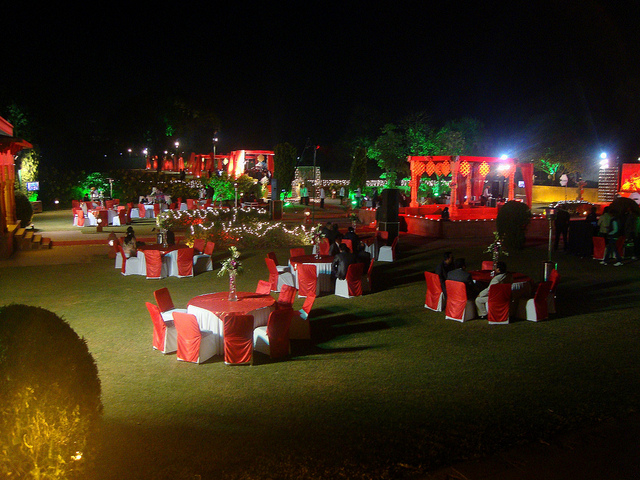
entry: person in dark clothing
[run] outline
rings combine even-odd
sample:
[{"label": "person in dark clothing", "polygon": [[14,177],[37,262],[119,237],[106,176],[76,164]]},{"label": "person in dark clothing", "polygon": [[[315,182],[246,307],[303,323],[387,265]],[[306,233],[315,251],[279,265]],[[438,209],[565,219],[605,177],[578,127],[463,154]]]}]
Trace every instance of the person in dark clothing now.
[{"label": "person in dark clothing", "polygon": [[344,280],[346,276],[348,268],[351,264],[355,263],[355,255],[349,251],[348,247],[344,244],[340,244],[340,253],[337,255],[335,257],[332,264],[332,277]]},{"label": "person in dark clothing", "polygon": [[342,236],[338,233],[337,237],[336,235],[334,239],[334,240],[331,244],[329,255],[334,256],[338,255],[340,253],[341,249],[341,244]]},{"label": "person in dark clothing", "polygon": [[365,245],[361,243],[360,243],[356,251],[356,261],[360,263],[363,263],[365,267],[365,271],[367,270],[369,266],[371,261],[371,257],[370,253],[365,250]]},{"label": "person in dark clothing", "polygon": [[350,226],[349,225],[347,233],[345,234],[343,238],[349,240],[351,240],[352,244],[353,250],[355,253],[358,249],[358,248],[360,241],[359,237],[355,232],[354,227]]},{"label": "person in dark clothing", "polygon": [[561,235],[563,239],[564,251],[568,250],[568,243],[567,239],[570,220],[570,215],[565,206],[561,204],[556,212],[555,222],[555,250],[558,250],[560,237]]},{"label": "person in dark clothing", "polygon": [[444,257],[441,263],[435,268],[435,273],[439,276],[443,292],[445,292],[445,281],[447,278],[447,274],[454,269],[454,258],[452,252],[444,252]]},{"label": "person in dark clothing", "polygon": [[478,291],[473,281],[472,277],[470,273],[466,271],[466,263],[464,258],[459,258],[455,260],[454,265],[455,268],[447,274],[447,280],[459,281],[466,285],[467,297],[470,300],[475,299],[478,293]]}]

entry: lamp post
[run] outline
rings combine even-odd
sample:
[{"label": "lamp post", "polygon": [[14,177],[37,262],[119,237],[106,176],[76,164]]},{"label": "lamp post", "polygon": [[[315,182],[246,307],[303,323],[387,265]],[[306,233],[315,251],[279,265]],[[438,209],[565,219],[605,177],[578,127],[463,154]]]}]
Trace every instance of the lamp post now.
[{"label": "lamp post", "polygon": [[217,133],[216,131],[214,134],[214,137],[212,138],[213,148],[213,154],[212,163],[215,167],[217,171],[218,170],[218,166],[216,160],[216,148],[218,140]]},{"label": "lamp post", "polygon": [[238,206],[238,183],[236,182],[234,183],[235,193],[235,207],[237,210]]},{"label": "lamp post", "polygon": [[[320,146],[316,145],[314,149],[313,165],[314,185],[313,189],[313,193],[314,203],[315,201],[316,195],[317,178],[316,167],[316,153]],[[313,202],[312,209],[312,225],[315,225],[315,203],[314,204]]]}]

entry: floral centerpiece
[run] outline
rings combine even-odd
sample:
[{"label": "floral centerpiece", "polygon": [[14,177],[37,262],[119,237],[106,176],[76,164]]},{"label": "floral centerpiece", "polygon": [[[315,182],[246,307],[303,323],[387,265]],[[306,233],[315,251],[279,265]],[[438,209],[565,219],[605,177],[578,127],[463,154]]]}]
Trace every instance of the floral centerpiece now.
[{"label": "floral centerpiece", "polygon": [[219,278],[227,273],[229,276],[229,301],[237,301],[236,286],[236,276],[241,273],[242,273],[243,269],[242,263],[239,261],[240,253],[235,246],[231,246],[229,249],[231,256],[222,262],[222,266],[218,273]]},{"label": "floral centerpiece", "polygon": [[494,231],[494,241],[489,245],[485,251],[485,253],[492,253],[493,268],[494,272],[496,270],[500,255],[508,256],[509,254],[503,248],[503,236],[496,231]]},{"label": "floral centerpiece", "polygon": [[319,252],[319,247],[321,240],[326,236],[322,232],[322,225],[318,224],[317,226],[313,227],[309,233],[310,240],[311,244],[316,246],[316,256],[318,259],[320,255]]}]

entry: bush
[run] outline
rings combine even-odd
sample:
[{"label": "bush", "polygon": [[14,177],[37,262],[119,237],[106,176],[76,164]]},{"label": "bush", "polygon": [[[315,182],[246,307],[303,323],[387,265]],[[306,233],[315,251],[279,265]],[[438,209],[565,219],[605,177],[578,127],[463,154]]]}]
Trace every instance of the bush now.
[{"label": "bush", "polygon": [[62,479],[81,478],[94,449],[92,443],[102,410],[99,379],[96,365],[85,344],[65,321],[51,312],[41,308],[22,305],[0,307],[0,477],[28,479]]},{"label": "bush", "polygon": [[33,215],[33,208],[28,198],[25,194],[20,191],[15,191],[16,215],[17,218],[20,222],[20,227],[27,227],[31,222]]},{"label": "bush", "polygon": [[525,203],[514,201],[508,201],[499,211],[497,217],[496,224],[498,232],[504,239],[505,247],[513,249],[523,249],[526,239],[525,237],[526,229],[530,222],[532,217],[530,209]]}]

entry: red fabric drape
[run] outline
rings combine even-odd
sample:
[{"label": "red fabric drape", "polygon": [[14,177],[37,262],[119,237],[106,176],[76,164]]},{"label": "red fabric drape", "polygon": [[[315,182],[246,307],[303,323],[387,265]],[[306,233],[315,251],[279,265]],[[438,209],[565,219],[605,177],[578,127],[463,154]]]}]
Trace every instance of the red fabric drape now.
[{"label": "red fabric drape", "polygon": [[521,164],[520,168],[523,178],[525,186],[525,193],[526,201],[527,205],[531,208],[532,204],[532,197],[533,175],[533,163],[528,163],[526,164]]},{"label": "red fabric drape", "polygon": [[194,248],[182,248],[177,250],[177,256],[178,276],[180,277],[193,276],[193,266]]},{"label": "red fabric drape", "polygon": [[173,312],[174,324],[178,332],[177,341],[177,358],[181,360],[196,363],[198,362],[200,352],[201,334],[195,315],[181,312]]},{"label": "red fabric drape", "polygon": [[175,308],[174,304],[170,295],[169,289],[165,287],[154,291],[154,297],[159,308],[161,312],[169,311]]},{"label": "red fabric drape", "polygon": [[162,318],[160,310],[158,306],[148,302],[145,303],[150,314],[153,325],[153,347],[160,351],[164,351],[165,347],[165,343],[166,325]]},{"label": "red fabric drape", "polygon": [[271,283],[268,281],[263,280],[259,280],[256,290],[257,295],[258,294],[265,295],[270,295],[271,291]]},{"label": "red fabric drape", "polygon": [[487,306],[488,314],[488,321],[491,323],[508,323],[511,300],[511,284],[495,284],[490,286],[489,290]]},{"label": "red fabric drape", "polygon": [[145,218],[146,214],[145,204],[139,204],[138,206],[139,212],[139,216],[141,219]]},{"label": "red fabric drape", "polygon": [[252,359],[253,347],[253,341],[254,319],[253,315],[226,315],[223,319],[224,355],[224,362],[230,364],[241,364],[250,363]]},{"label": "red fabric drape", "polygon": [[534,297],[534,302],[536,313],[537,319],[540,320],[546,319],[548,316],[548,302],[547,298],[551,288],[551,282],[547,281],[539,284]]},{"label": "red fabric drape", "polygon": [[347,270],[346,281],[347,281],[348,289],[349,296],[362,296],[362,282],[361,282],[363,271],[363,263],[355,263],[350,265]]},{"label": "red fabric drape", "polygon": [[299,296],[303,297],[307,297],[311,295],[315,296],[317,289],[317,273],[315,265],[311,264],[299,264],[297,268],[298,283],[299,289]]}]

